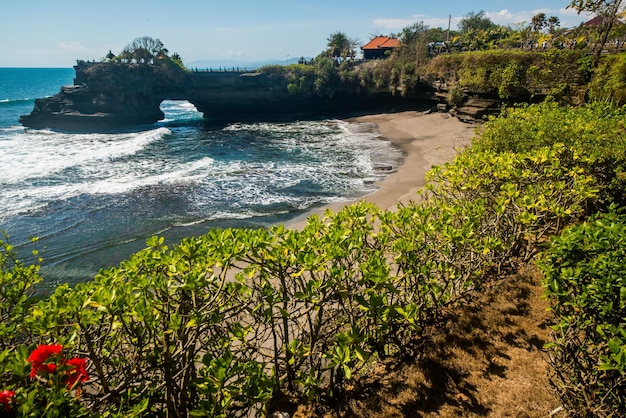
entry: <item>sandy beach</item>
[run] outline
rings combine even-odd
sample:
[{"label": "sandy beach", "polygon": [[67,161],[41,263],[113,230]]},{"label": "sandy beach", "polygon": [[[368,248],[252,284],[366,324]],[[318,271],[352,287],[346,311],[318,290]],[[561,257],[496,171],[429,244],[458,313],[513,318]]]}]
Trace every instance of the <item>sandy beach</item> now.
[{"label": "sandy beach", "polygon": [[[440,165],[452,160],[458,152],[470,144],[475,131],[476,125],[462,122],[446,113],[426,113],[414,111],[395,113],[370,115],[349,119],[348,122],[370,123],[376,125],[382,140],[388,140],[400,147],[405,156],[399,167],[382,181],[377,184],[378,188],[376,192],[358,200],[372,203],[383,209],[394,210],[399,203],[405,203],[415,199],[417,190],[424,186],[426,173],[434,165]],[[306,219],[313,214],[322,214],[328,209],[339,211],[343,207],[355,201],[350,201],[330,205],[315,209],[287,224],[292,228],[300,228],[306,223]]]}]

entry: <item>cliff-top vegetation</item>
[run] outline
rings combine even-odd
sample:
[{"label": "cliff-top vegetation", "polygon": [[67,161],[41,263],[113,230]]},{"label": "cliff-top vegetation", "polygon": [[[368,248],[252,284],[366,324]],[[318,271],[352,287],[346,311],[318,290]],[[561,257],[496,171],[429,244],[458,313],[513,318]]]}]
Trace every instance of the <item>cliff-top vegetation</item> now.
[{"label": "cliff-top vegetation", "polygon": [[[626,26],[620,19],[621,3],[614,9],[616,2],[572,2],[572,7],[582,11],[592,11],[603,17],[596,25],[583,25],[573,28],[561,28],[558,18],[539,13],[529,22],[511,26],[501,26],[492,22],[483,11],[469,13],[461,20],[457,32],[429,27],[420,22],[408,26],[398,33],[389,35],[400,40],[400,45],[384,59],[365,61],[356,60],[358,41],[339,31],[329,36],[327,49],[310,61],[301,58],[300,63],[288,66],[269,66],[261,70],[284,76],[289,92],[295,95],[314,96],[331,96],[338,91],[356,92],[382,90],[409,97],[417,96],[420,91],[435,84],[445,91],[450,105],[456,106],[465,102],[468,93],[488,93],[510,104],[535,100],[556,100],[566,104],[577,104],[586,100],[588,84],[598,65],[603,65],[606,71],[615,67],[611,61],[622,59],[605,57],[623,51]],[[622,73],[615,69],[609,77],[615,83]],[[596,84],[596,88],[605,84],[603,79]]]}]

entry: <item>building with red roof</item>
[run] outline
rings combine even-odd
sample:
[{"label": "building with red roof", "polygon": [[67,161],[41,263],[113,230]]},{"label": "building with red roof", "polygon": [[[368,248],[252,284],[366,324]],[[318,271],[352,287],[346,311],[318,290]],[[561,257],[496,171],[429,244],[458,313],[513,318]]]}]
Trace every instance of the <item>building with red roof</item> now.
[{"label": "building with red roof", "polygon": [[597,16],[592,19],[584,23],[584,26],[594,27],[601,26],[604,22],[604,21],[603,17],[599,16]]},{"label": "building with red roof", "polygon": [[368,43],[361,48],[363,52],[363,59],[367,60],[372,59],[378,59],[385,58],[388,52],[390,53],[394,49],[399,46],[400,43],[398,39],[387,37],[389,36],[377,36]]}]

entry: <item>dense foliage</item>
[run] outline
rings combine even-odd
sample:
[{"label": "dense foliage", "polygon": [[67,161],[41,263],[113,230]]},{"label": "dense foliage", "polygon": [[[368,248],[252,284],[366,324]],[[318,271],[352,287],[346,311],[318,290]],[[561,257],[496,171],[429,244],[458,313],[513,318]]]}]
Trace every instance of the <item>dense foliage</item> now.
[{"label": "dense foliage", "polygon": [[598,66],[595,70],[593,79],[589,85],[589,95],[592,100],[614,103],[620,105],[626,104],[626,54],[618,54],[605,57],[600,61]]},{"label": "dense foliage", "polygon": [[598,102],[581,108],[560,107],[550,103],[504,110],[501,117],[487,123],[472,148],[472,152],[524,153],[560,143],[568,150],[559,156],[560,164],[575,167],[591,176],[599,194],[588,210],[609,213],[602,215],[594,215],[588,222],[570,229],[551,241],[541,263],[545,278],[546,293],[556,319],[553,341],[547,345],[553,369],[555,387],[572,416],[622,416],[626,411],[626,399],[624,395],[626,387],[626,286],[624,278],[624,242],[626,218],[615,213],[617,208],[624,208],[624,165],[626,161],[626,137],[623,132],[626,115],[624,107]]},{"label": "dense foliage", "polygon": [[569,163],[579,166],[596,179],[597,184],[601,186],[600,195],[594,202],[595,210],[606,210],[611,204],[616,203],[622,206],[626,204],[626,177],[624,173],[626,169],[626,112],[624,108],[605,103],[594,103],[577,108],[561,107],[554,103],[542,103],[544,104],[504,109],[499,117],[491,119],[490,123],[484,125],[479,139],[473,148],[477,151],[511,151],[517,153],[538,149],[560,142],[566,145],[569,151]]},{"label": "dense foliage", "polygon": [[329,98],[339,94],[358,94],[365,85],[359,78],[358,73],[359,67],[354,63],[345,61],[338,63],[331,58],[324,55],[320,55],[308,64],[294,64],[286,66],[272,65],[263,67],[259,70],[273,78],[279,79],[289,94],[301,97],[322,97]]},{"label": "dense foliage", "polygon": [[[555,49],[542,53],[519,49],[498,49],[458,53],[440,54],[432,58],[427,57],[425,42],[432,38],[419,38],[423,40],[409,44],[402,44],[388,59],[363,62],[344,61],[339,63],[325,56],[318,57],[307,64],[265,67],[260,71],[283,77],[289,93],[306,97],[315,96],[328,96],[337,92],[358,93],[362,91],[374,92],[380,90],[407,97],[418,95],[424,89],[443,81],[452,98],[457,91],[461,96],[467,91],[488,93],[505,101],[527,102],[546,97],[564,103],[578,103],[584,100],[583,86],[588,84],[594,73],[592,58],[582,50],[567,50]],[[621,74],[611,66],[613,62],[608,59],[603,68],[611,72],[612,80],[617,80]],[[596,84],[610,91],[615,82],[605,87],[602,80]],[[455,105],[460,104],[460,100],[449,104]]]},{"label": "dense foliage", "polygon": [[[414,22],[392,36],[401,42],[384,60],[354,61],[358,41],[341,32],[332,33],[328,39],[328,49],[308,63],[302,58],[298,68],[291,66],[283,71],[290,94],[307,96],[316,95],[328,96],[337,91],[354,92],[384,90],[407,97],[419,96],[420,91],[440,81],[445,83],[443,90],[448,90],[449,105],[455,106],[464,103],[466,92],[485,93],[497,96],[508,104],[550,99],[569,104],[578,104],[588,99],[607,98],[621,102],[623,94],[623,71],[619,70],[622,58],[599,57],[602,52],[617,53],[622,51],[626,26],[617,21],[616,11],[621,11],[621,1],[573,1],[570,6],[577,10],[598,12],[603,18],[601,25],[581,25],[574,28],[561,28],[559,18],[539,13],[532,18],[531,22],[508,26],[497,25],[489,19],[483,11],[468,13],[460,22],[457,29],[430,28],[422,22]],[[601,66],[594,86],[585,97],[585,87],[591,80],[597,65]],[[419,82],[425,79],[430,82],[425,85]]]},{"label": "dense foliage", "polygon": [[138,60],[143,59],[148,60],[152,58],[157,58],[161,56],[167,56],[168,52],[169,52],[162,42],[158,39],[153,38],[146,36],[137,38],[127,45],[119,57],[121,58],[134,59]]},{"label": "dense foliage", "polygon": [[178,52],[170,55],[168,50],[158,38],[153,38],[145,36],[137,38],[128,44],[117,56],[111,53],[103,60],[107,63],[117,62],[130,63],[148,63],[157,64],[162,67],[167,71],[176,75],[182,71],[187,71]]},{"label": "dense foliage", "polygon": [[[3,321],[0,384],[12,409],[21,414],[49,409],[93,416],[231,416],[268,413],[274,403],[286,397],[315,403],[335,397],[343,384],[357,378],[378,360],[402,352],[407,343],[417,341],[445,310],[464,302],[519,259],[528,260],[538,251],[537,245],[585,215],[599,198],[610,199],[604,177],[597,175],[596,160],[605,140],[619,155],[615,130],[601,131],[594,112],[605,112],[615,126],[623,119],[623,110],[604,106],[576,109],[546,105],[508,110],[503,117],[486,123],[474,145],[444,167],[435,167],[429,174],[430,183],[421,200],[389,213],[366,203],[352,205],[337,213],[311,217],[300,232],[279,226],[266,230],[216,229],[203,236],[187,238],[171,248],[158,237],[147,240],[148,247],[114,268],[101,271],[92,281],[72,287],[61,285],[53,294],[35,303],[27,297],[30,286],[40,280],[37,267],[26,267],[14,258],[11,247],[3,241],[2,292]],[[67,372],[31,377],[28,359],[41,343],[61,345],[69,357],[84,359],[86,381],[81,381],[82,391],[67,387]],[[606,134],[582,138],[583,127],[570,128],[573,122],[584,123],[591,132],[597,129]],[[617,348],[613,327],[609,337],[609,351]],[[572,128],[582,137],[574,142]]]},{"label": "dense foliage", "polygon": [[569,229],[560,236],[552,240],[542,262],[548,296],[557,319],[554,340],[548,347],[558,389],[564,402],[575,416],[626,416],[626,273],[623,266],[626,255],[626,216],[612,211]]},{"label": "dense foliage", "polygon": [[424,68],[425,74],[443,79],[451,86],[461,89],[475,91],[495,91],[501,99],[507,99],[512,96],[518,100],[525,99],[529,101],[533,95],[550,95],[561,100],[568,100],[567,95],[572,93],[569,86],[584,84],[588,75],[585,71],[585,53],[578,51],[554,49],[548,52],[539,54],[523,50],[495,50],[458,54],[443,54],[436,57]]}]

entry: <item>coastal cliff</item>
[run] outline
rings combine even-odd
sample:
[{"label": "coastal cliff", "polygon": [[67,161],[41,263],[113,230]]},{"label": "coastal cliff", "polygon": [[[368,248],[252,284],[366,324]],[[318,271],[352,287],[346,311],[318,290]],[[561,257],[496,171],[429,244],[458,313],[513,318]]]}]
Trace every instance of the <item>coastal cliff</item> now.
[{"label": "coastal cliff", "polygon": [[[108,131],[155,123],[165,117],[159,106],[163,100],[187,100],[194,105],[210,123],[262,120],[285,120],[316,116],[339,117],[369,110],[388,110],[415,108],[415,97],[401,97],[380,89],[355,89],[350,85],[333,89],[332,94],[319,95],[299,94],[289,90],[289,80],[282,74],[271,71],[191,72],[167,63],[80,62],[74,67],[76,74],[73,86],[65,86],[54,96],[36,100],[31,114],[20,117],[20,122],[26,127],[70,131]],[[426,91],[422,99],[429,100],[431,94]]]},{"label": "coastal cliff", "polygon": [[347,117],[374,113],[435,108],[441,111],[448,111],[463,120],[483,120],[485,116],[498,113],[504,104],[540,102],[548,98],[566,104],[577,104],[584,100],[590,77],[588,66],[589,57],[580,51],[555,51],[543,54],[524,51],[497,51],[439,55],[421,66],[407,65],[398,54],[384,60],[338,63],[326,57],[311,65],[268,66],[253,72],[239,71],[188,71],[167,57],[143,62],[132,61],[80,62],[75,66],[76,77],[72,86],[64,86],[55,96],[36,100],[32,113],[21,117],[19,122],[28,127],[72,131],[105,131],[131,128],[156,122],[164,117],[159,105],[165,100],[188,100],[201,112],[209,123],[219,124],[242,121],[294,120],[315,117]]}]

